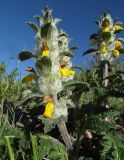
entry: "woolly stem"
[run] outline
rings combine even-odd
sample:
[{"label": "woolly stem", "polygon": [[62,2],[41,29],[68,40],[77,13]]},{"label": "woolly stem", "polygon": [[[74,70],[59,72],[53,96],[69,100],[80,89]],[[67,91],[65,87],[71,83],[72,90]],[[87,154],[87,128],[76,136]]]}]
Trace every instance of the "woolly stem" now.
[{"label": "woolly stem", "polygon": [[104,63],[103,72],[103,79],[104,79],[103,83],[106,88],[108,85],[109,80],[104,78],[108,77],[108,63],[106,62]]},{"label": "woolly stem", "polygon": [[[64,121],[62,121],[62,122],[58,124],[58,127],[61,134],[63,140],[67,148],[67,149],[69,152],[73,149],[71,139],[69,133],[68,133],[66,125]],[[59,103],[57,97],[57,95],[52,95],[53,100],[56,107],[59,107]]]},{"label": "woolly stem", "polygon": [[[105,78],[109,77],[108,76],[108,64],[109,63],[105,62],[103,68],[103,80],[104,78],[103,83],[104,87],[107,87],[109,82],[109,80]],[[108,103],[107,97],[106,99],[105,97],[104,103],[103,101],[105,107],[108,108],[109,108]]]},{"label": "woolly stem", "polygon": [[59,130],[61,134],[63,140],[66,146],[68,151],[71,151],[73,149],[72,144],[69,133],[68,133],[66,125],[64,121],[59,124],[58,125]]}]

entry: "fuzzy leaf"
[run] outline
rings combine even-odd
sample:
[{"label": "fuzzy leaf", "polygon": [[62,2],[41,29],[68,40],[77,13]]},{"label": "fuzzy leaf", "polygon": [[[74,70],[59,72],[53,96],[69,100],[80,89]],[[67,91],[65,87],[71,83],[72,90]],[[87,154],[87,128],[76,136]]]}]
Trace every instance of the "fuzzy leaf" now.
[{"label": "fuzzy leaf", "polygon": [[41,134],[40,136],[39,134],[40,144],[40,158],[42,159],[47,156],[48,158],[52,160],[52,159],[57,160],[61,159],[62,160],[66,160],[67,158],[67,152],[65,146],[56,139],[53,138],[47,135],[45,135]]},{"label": "fuzzy leaf", "polygon": [[98,34],[94,33],[95,34],[90,35],[90,39],[97,39],[98,38]]},{"label": "fuzzy leaf", "polygon": [[60,34],[59,37],[65,36],[66,38],[67,36],[68,35],[64,32]]},{"label": "fuzzy leaf", "polygon": [[57,18],[56,19],[55,17],[54,22],[56,25],[60,23],[62,20]]},{"label": "fuzzy leaf", "polygon": [[119,51],[120,53],[124,53],[124,48],[120,48]]},{"label": "fuzzy leaf", "polygon": [[111,33],[109,32],[104,32],[102,35],[103,39],[106,41],[110,40],[111,36]]},{"label": "fuzzy leaf", "polygon": [[41,29],[41,36],[42,38],[46,38],[49,30],[51,26],[51,23],[48,23],[44,25]]},{"label": "fuzzy leaf", "polygon": [[96,52],[98,50],[93,48],[92,48],[90,49],[89,49],[82,54],[84,55],[89,54],[93,52]]},{"label": "fuzzy leaf", "polygon": [[89,88],[90,87],[89,83],[82,82],[75,80],[73,80],[64,85],[64,87],[75,86],[84,86]]},{"label": "fuzzy leaf", "polygon": [[50,58],[46,57],[41,58],[43,59],[37,61],[36,66],[37,67],[43,72],[45,73],[46,71],[46,75],[51,69],[52,64]]},{"label": "fuzzy leaf", "polygon": [[103,13],[104,18],[105,17],[109,14],[105,11]]},{"label": "fuzzy leaf", "polygon": [[100,23],[100,22],[96,20],[95,22],[98,26]]},{"label": "fuzzy leaf", "polygon": [[71,51],[73,50],[80,49],[78,47],[74,46],[68,49]]},{"label": "fuzzy leaf", "polygon": [[72,69],[76,69],[81,71],[84,72],[84,69],[82,67],[78,66],[73,66]]},{"label": "fuzzy leaf", "polygon": [[33,74],[29,74],[27,75],[22,79],[22,83],[27,84],[31,82],[35,79],[35,75]]},{"label": "fuzzy leaf", "polygon": [[28,25],[32,28],[34,32],[38,32],[38,28],[36,24],[32,22],[27,22]]},{"label": "fuzzy leaf", "polygon": [[32,52],[28,51],[24,51],[20,52],[18,57],[19,59],[19,60],[23,61],[29,59],[33,57],[35,57],[35,56]]},{"label": "fuzzy leaf", "polygon": [[43,19],[39,16],[37,15],[33,17],[40,23],[43,24]]},{"label": "fuzzy leaf", "polygon": [[120,32],[124,31],[124,29],[117,29],[119,30],[115,30],[114,33],[122,33]]},{"label": "fuzzy leaf", "polygon": [[74,58],[74,56],[71,52],[67,51],[68,52],[64,52],[64,56],[68,56],[69,57]]}]

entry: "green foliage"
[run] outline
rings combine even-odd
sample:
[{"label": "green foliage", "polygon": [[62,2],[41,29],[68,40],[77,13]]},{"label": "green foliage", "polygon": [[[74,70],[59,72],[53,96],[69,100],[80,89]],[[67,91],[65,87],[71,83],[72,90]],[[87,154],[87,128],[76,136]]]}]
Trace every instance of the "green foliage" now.
[{"label": "green foliage", "polygon": [[89,54],[97,51],[97,49],[92,48],[90,49],[89,49],[82,54],[84,55]]},{"label": "green foliage", "polygon": [[35,31],[33,32],[38,32],[38,28],[37,25],[31,22],[27,22],[27,24]]},{"label": "green foliage", "polygon": [[23,61],[31,58],[34,57],[33,53],[29,51],[24,51],[20,52],[18,57],[19,59],[19,60]]},{"label": "green foliage", "polygon": [[[89,68],[71,67],[74,69],[79,69],[75,76],[75,79],[63,84],[63,89],[57,96],[58,99],[63,98],[68,106],[68,120],[61,116],[60,119],[52,119],[50,120],[42,116],[44,109],[43,95],[37,92],[37,84],[34,83],[26,85],[17,80],[18,69],[15,69],[9,73],[7,73],[7,66],[3,63],[0,64],[0,160],[32,160],[30,159],[39,160],[47,159],[52,160],[68,160],[70,156],[72,160],[124,160],[124,146],[123,148],[124,140],[124,70],[123,72],[124,65],[123,60],[119,59],[110,64],[107,61],[108,67],[108,76],[103,79],[103,73],[105,61],[93,63],[93,65],[89,64]],[[42,37],[39,37],[48,39],[51,28],[52,16],[51,11],[46,7],[44,10],[44,19],[39,16],[35,16],[35,18],[43,27],[38,28],[36,24],[28,21],[28,25],[37,33]],[[62,140],[55,125],[59,125],[60,121],[66,121],[73,145],[74,149],[67,153],[67,148],[63,145]],[[41,80],[44,73],[48,74],[51,68],[52,64],[50,59],[46,57],[41,57],[40,54],[35,66],[39,71],[41,68]],[[29,51],[22,51],[19,55],[19,59],[22,61],[32,58],[37,58]],[[66,56],[66,58],[73,57],[75,56],[70,52],[78,48],[76,46],[70,48],[66,51],[62,51],[61,56]],[[110,32],[104,32],[101,37],[108,43],[111,37]],[[96,53],[98,49],[91,48],[84,53],[83,55],[95,52]],[[67,34],[60,30],[58,38],[62,37],[67,38]],[[97,39],[98,35],[97,33],[90,35],[90,39]],[[103,83],[107,78],[109,82],[106,88]],[[60,40],[58,42],[59,48],[64,43]],[[62,20],[56,19],[54,21],[56,25]],[[123,54],[124,49],[120,47],[119,52]],[[73,108],[70,107],[71,100],[74,104]],[[105,18],[108,14],[105,12],[102,17]],[[99,21],[95,22],[100,25]]]},{"label": "green foliage", "polygon": [[101,113],[101,112],[97,114],[98,113],[92,114],[94,113],[89,114],[87,120],[87,129],[93,131],[91,132],[96,133],[103,134],[109,132],[111,130],[116,128],[116,121],[119,116],[119,112],[111,109],[107,110]]},{"label": "green foliage", "polygon": [[51,137],[47,135],[39,135],[40,140],[40,144],[39,153],[40,153],[39,155],[41,159],[45,157],[46,157],[52,160],[60,160],[58,159],[62,160],[66,160],[67,158],[67,154],[66,149],[63,144],[61,144],[58,140]]},{"label": "green foliage", "polygon": [[106,41],[110,40],[111,36],[111,33],[109,32],[104,32],[102,35],[103,39]]},{"label": "green foliage", "polygon": [[101,160],[122,160],[124,157],[124,149],[123,142],[124,144],[124,139],[123,139],[124,137],[120,137],[120,136],[114,133],[108,133],[108,134],[104,136],[101,142],[101,143],[103,147],[103,149],[101,153]]},{"label": "green foliage", "polygon": [[11,100],[16,101],[14,100],[18,99],[19,94],[20,84],[19,82],[15,83],[16,76],[18,75],[17,70],[18,69],[15,69],[12,71],[7,75],[6,71],[7,67],[4,63],[1,63],[0,66],[0,83],[1,81],[0,86],[0,104],[3,105],[3,104],[6,100],[13,101]]}]

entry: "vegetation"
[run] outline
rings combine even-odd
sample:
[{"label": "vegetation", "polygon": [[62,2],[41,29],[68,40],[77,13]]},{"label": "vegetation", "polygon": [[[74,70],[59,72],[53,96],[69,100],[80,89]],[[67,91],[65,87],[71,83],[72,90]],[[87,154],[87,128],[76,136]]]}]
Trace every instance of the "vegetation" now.
[{"label": "vegetation", "polygon": [[124,97],[124,66],[123,59],[118,56],[124,53],[123,38],[118,38],[117,34],[123,31],[122,23],[117,21],[117,19],[112,19],[110,15],[106,12],[101,16],[100,20],[95,23],[98,25],[98,32],[91,35],[90,38],[90,45],[92,48],[87,50],[83,55],[92,54],[96,60],[89,68],[74,67],[69,59],[74,57],[72,51],[79,48],[74,46],[69,49],[68,44],[71,40],[66,33],[61,29],[57,29],[57,24],[61,21],[58,19],[53,19],[52,14],[50,9],[46,7],[43,12],[43,18],[39,16],[35,16],[35,18],[38,22],[39,26],[32,22],[28,22],[28,25],[32,28],[35,33],[36,44],[35,45],[34,53],[27,51],[20,52],[18,57],[22,62],[31,58],[35,64],[34,68],[29,66],[25,68],[28,74],[20,80],[17,80],[18,73],[18,69],[13,69],[9,75],[6,71],[7,67],[4,63],[0,63],[0,160],[124,160]]}]

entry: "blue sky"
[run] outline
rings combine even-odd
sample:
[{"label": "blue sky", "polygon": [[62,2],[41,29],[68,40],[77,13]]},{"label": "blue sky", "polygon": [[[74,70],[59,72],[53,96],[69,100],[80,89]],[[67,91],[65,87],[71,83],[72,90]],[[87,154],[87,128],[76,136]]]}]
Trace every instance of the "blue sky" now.
[{"label": "blue sky", "polygon": [[[89,35],[97,30],[97,27],[94,22],[100,16],[103,11],[107,10],[112,16],[114,18],[118,17],[122,21],[124,21],[124,11],[123,13],[124,5],[124,0],[0,0],[0,61],[4,61],[8,64],[8,68],[9,72],[17,63],[17,57],[19,52],[24,49],[27,50],[33,50],[34,46],[34,34],[30,28],[26,24],[27,21],[35,21],[33,18],[34,15],[42,15],[41,11],[47,4],[53,11],[53,16],[62,19],[62,21],[59,25],[59,28],[63,28],[67,32],[70,37],[75,38],[70,42],[70,46],[77,46],[81,49],[75,52],[75,58],[73,61],[74,65],[81,65],[86,63],[86,59],[80,55],[89,47]],[[32,66],[31,61],[26,62],[22,62],[19,66],[20,70],[22,70],[22,74],[26,74],[23,70],[25,66]],[[124,37],[124,34],[121,35]]]}]

